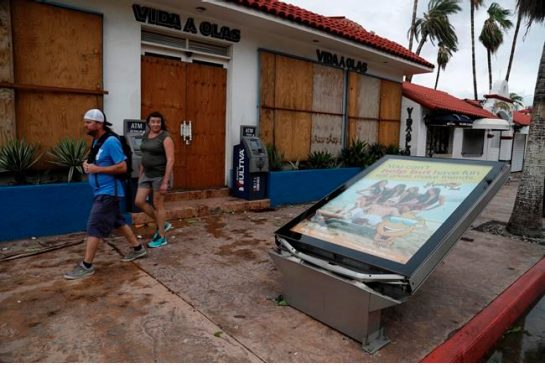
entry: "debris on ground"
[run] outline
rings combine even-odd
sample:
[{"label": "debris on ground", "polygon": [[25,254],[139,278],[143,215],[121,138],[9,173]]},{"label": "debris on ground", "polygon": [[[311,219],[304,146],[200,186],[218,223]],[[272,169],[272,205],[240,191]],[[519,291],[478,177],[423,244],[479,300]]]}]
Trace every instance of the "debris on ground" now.
[{"label": "debris on ground", "polygon": [[506,230],[506,223],[500,221],[492,220],[473,228],[475,230],[481,232],[488,233],[505,237],[516,240],[541,244],[541,245],[545,245],[545,238],[536,238],[525,236],[520,236],[512,234]]}]

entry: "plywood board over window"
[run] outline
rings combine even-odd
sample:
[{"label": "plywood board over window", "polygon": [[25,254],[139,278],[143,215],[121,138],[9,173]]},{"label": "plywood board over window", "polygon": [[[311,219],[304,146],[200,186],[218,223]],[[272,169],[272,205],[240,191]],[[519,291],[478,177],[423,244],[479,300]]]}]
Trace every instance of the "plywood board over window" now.
[{"label": "plywood board over window", "polygon": [[379,79],[350,72],[349,75],[348,101],[348,137],[349,141],[358,140],[364,141],[370,144],[378,142],[379,116],[380,100],[381,80]]},{"label": "plywood board over window", "polygon": [[277,110],[275,113],[275,136],[276,146],[283,155],[284,159],[288,161],[299,161],[306,160],[308,156],[310,148],[310,139],[312,122],[310,113],[302,112],[292,112]]},{"label": "plywood board over window", "polygon": [[385,80],[381,80],[381,94],[380,111],[379,115],[380,119],[379,124],[379,143],[386,145],[394,145],[399,146],[399,141],[401,109],[401,84],[399,83]]},{"label": "plywood board over window", "polygon": [[315,64],[313,67],[313,91],[311,143],[310,152],[328,152],[335,156],[339,154],[342,148],[342,119],[344,90],[344,74],[342,70]]},{"label": "plywood board over window", "polygon": [[260,52],[260,81],[261,85],[260,90],[260,103],[262,107],[260,110],[260,137],[265,144],[274,145],[274,119],[275,91],[276,57],[274,54],[265,52]]},{"label": "plywood board over window", "polygon": [[312,107],[313,73],[312,63],[305,61],[277,55],[275,65],[275,92],[274,96],[275,102],[274,107],[295,110],[310,111]]},{"label": "plywood board over window", "polygon": [[[102,106],[102,16],[25,0],[11,1],[13,29],[14,57],[14,84],[26,86],[16,90],[16,120],[17,136],[46,149],[54,145],[61,139],[67,137],[83,138],[85,134],[81,119],[84,112],[89,108]],[[68,89],[79,91],[62,91]]]},{"label": "plywood board over window", "polygon": [[313,85],[313,72],[312,63],[267,52],[260,52],[260,136],[266,144],[274,144],[283,155],[285,160],[293,161],[306,160],[310,151],[312,119]]}]

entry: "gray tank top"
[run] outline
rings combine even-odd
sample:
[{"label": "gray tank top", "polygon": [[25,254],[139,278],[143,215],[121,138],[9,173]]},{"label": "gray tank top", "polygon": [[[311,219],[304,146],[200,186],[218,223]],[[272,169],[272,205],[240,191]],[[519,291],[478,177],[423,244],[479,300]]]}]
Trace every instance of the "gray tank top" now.
[{"label": "gray tank top", "polygon": [[149,132],[144,135],[141,143],[142,163],[145,175],[150,178],[163,177],[166,169],[166,164],[167,160],[163,142],[170,134],[166,131],[162,130],[157,136],[152,139],[148,138]]}]

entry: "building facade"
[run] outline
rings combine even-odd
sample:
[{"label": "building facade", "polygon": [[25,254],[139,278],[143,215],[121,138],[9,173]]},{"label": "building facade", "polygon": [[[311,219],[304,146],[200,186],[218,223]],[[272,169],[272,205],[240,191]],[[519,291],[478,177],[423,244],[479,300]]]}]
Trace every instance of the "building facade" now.
[{"label": "building facade", "polygon": [[313,151],[328,151],[335,154],[352,139],[361,139],[371,143],[398,144],[401,118],[401,82],[404,75],[431,71],[434,66],[395,43],[384,39],[343,17],[326,17],[277,1],[237,1],[163,0],[140,2],[124,0],[112,1],[100,0],[12,1],[2,0],[1,12],[8,25],[3,29],[7,42],[3,42],[0,68],[2,101],[0,130],[4,136],[23,138],[44,148],[50,147],[63,137],[84,137],[80,119],[87,108],[102,107],[117,133],[123,133],[123,119],[143,119],[149,112],[157,110],[164,114],[176,145],[175,188],[194,189],[226,186],[229,182],[233,146],[239,143],[239,128],[244,125],[258,126],[261,138],[268,144],[274,144],[287,160],[304,160]]}]

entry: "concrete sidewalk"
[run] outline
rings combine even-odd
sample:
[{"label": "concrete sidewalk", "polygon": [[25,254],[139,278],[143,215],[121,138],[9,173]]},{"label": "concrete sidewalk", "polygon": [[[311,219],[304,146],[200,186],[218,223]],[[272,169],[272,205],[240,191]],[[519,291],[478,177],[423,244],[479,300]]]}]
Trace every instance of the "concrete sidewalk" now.
[{"label": "concrete sidewalk", "polygon": [[[84,244],[79,244],[34,256],[0,262],[0,360],[7,362],[377,362],[419,362],[460,330],[512,284],[545,256],[545,246],[470,229],[421,287],[407,302],[383,311],[383,322],[391,343],[373,355],[363,353],[360,344],[289,306],[278,306],[274,299],[281,293],[279,275],[266,253],[273,247],[273,232],[309,206],[301,205],[264,212],[229,214],[178,221],[167,246],[149,251],[149,256],[133,263],[120,263],[120,257],[128,249],[120,238],[111,238],[108,245],[102,246],[95,262],[97,273],[91,278],[75,282],[65,281],[61,276],[83,256]],[[503,188],[476,221],[474,225],[493,220],[507,222],[516,192],[516,183],[509,183]],[[0,243],[10,252],[32,248],[33,241]],[[83,235],[68,235],[49,240],[49,245],[65,242],[79,243]],[[144,227],[138,230],[147,239],[151,233],[151,228]]]}]

